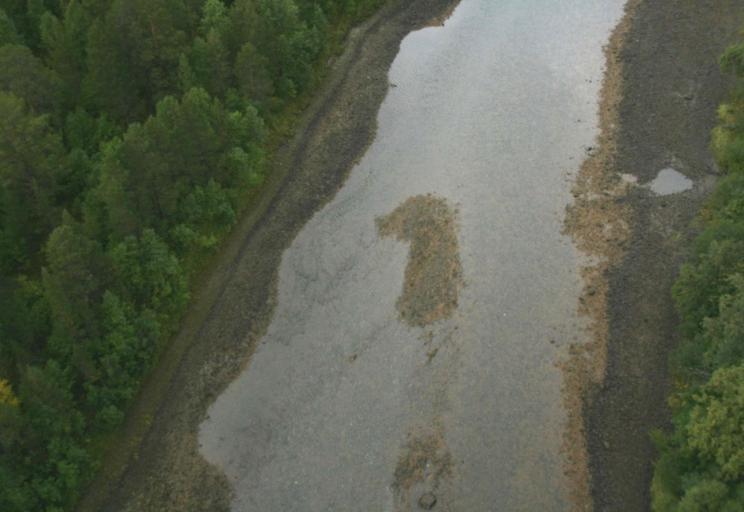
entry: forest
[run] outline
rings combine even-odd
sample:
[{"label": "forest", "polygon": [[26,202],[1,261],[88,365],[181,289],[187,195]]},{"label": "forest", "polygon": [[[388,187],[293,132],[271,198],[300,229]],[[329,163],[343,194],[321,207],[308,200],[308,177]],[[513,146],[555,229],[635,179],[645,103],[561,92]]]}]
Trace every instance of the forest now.
[{"label": "forest", "polygon": [[682,344],[675,352],[672,363],[675,380],[675,390],[669,401],[673,416],[673,432],[655,435],[660,454],[652,485],[653,509],[658,512],[740,512],[744,510],[744,42],[727,49],[721,60],[723,70],[737,76],[737,84],[729,100],[719,108],[719,123],[713,134],[713,150],[723,175],[699,220],[701,232],[695,241],[691,260],[684,266],[673,290],[681,321]]},{"label": "forest", "polygon": [[317,86],[349,28],[383,3],[376,0],[0,0],[0,511],[71,511],[102,461],[102,439],[119,426],[146,373],[152,370],[184,312],[194,278],[268,176],[272,142],[286,132],[289,116]]}]

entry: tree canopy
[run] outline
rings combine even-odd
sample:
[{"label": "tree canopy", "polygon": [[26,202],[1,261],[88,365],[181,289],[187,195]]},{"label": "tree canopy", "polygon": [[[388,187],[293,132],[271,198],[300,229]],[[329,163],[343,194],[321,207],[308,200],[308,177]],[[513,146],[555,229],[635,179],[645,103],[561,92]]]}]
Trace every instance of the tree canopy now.
[{"label": "tree canopy", "polygon": [[235,223],[251,191],[264,182],[269,137],[290,103],[316,86],[333,43],[338,44],[346,29],[381,4],[379,0],[5,0],[0,3],[0,510],[10,512],[73,510],[101,455],[95,440],[119,425],[146,372],[151,370],[187,304],[192,273]]}]

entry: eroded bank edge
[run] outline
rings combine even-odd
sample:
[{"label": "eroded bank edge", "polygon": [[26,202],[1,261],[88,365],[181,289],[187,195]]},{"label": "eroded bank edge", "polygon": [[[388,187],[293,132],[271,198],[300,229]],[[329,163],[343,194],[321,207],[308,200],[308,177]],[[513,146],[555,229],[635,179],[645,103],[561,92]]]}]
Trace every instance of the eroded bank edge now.
[{"label": "eroded bank edge", "polygon": [[562,443],[564,462],[564,474],[568,480],[569,496],[574,510],[592,510],[591,481],[584,412],[585,404],[590,389],[602,383],[606,375],[609,332],[608,305],[609,283],[607,277],[608,271],[621,260],[631,233],[631,209],[617,200],[626,193],[628,184],[621,179],[615,162],[619,121],[619,108],[622,97],[623,70],[620,52],[638,6],[644,0],[628,0],[622,19],[614,29],[604,50],[605,68],[599,103],[599,133],[595,143],[581,167],[572,190],[574,201],[567,209],[564,224],[565,233],[571,236],[575,245],[586,257],[588,262],[579,270],[584,284],[578,307],[579,315],[589,320],[588,341],[571,344],[568,355],[559,364],[563,376],[562,399],[567,416]]}]

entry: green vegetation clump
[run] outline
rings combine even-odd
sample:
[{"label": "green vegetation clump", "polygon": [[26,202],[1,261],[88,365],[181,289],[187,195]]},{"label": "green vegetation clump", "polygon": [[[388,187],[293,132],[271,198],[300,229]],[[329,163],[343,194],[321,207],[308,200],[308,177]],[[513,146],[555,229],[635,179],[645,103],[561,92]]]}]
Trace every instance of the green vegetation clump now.
[{"label": "green vegetation clump", "polygon": [[713,149],[719,165],[725,173],[702,215],[702,233],[696,238],[693,258],[684,266],[673,291],[682,322],[683,343],[674,355],[673,364],[677,385],[671,400],[674,429],[670,435],[656,435],[661,455],[656,465],[652,488],[653,509],[658,512],[744,512],[744,42],[727,50],[721,61],[723,69],[739,77],[730,101],[719,108],[719,124],[713,135]]},{"label": "green vegetation clump", "polygon": [[0,4],[0,511],[13,512],[72,510],[100,461],[100,439],[119,425],[145,374],[153,367],[165,341],[172,335],[186,306],[193,275],[227,233],[265,178],[272,141],[286,132],[287,120],[321,79],[326,60],[351,25],[371,13],[383,0],[3,0]]}]

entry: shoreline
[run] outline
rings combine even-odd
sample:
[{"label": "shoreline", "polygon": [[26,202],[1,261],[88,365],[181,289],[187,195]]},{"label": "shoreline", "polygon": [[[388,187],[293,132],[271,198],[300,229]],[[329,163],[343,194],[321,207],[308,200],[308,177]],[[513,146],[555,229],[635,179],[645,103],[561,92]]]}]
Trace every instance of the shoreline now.
[{"label": "shoreline", "polygon": [[[579,447],[586,458],[579,458],[574,476],[586,475],[586,487],[576,487],[594,510],[626,512],[650,510],[650,484],[656,452],[650,437],[652,430],[668,428],[669,416],[666,405],[670,380],[666,361],[676,342],[677,321],[670,290],[695,230],[691,223],[711,190],[717,171],[708,147],[717,107],[727,91],[727,81],[718,71],[718,58],[744,22],[744,6],[732,0],[707,0],[693,3],[676,0],[662,4],[645,0],[629,0],[628,13],[608,46],[608,65],[601,106],[602,131],[599,153],[584,164],[591,167],[593,160],[605,166],[598,179],[597,216],[578,214],[579,245],[588,245],[590,254],[603,258],[587,275],[587,289],[580,308],[594,317],[594,341],[571,356],[580,376],[567,379],[567,387],[573,389],[571,407],[582,412],[570,430],[584,438]],[[643,186],[665,167],[673,167],[696,182],[692,191],[669,196],[656,196]],[[639,186],[628,185],[621,179],[621,173],[637,177]],[[620,230],[603,228],[617,224],[619,219],[627,225]]]},{"label": "shoreline", "polygon": [[333,197],[375,136],[378,110],[388,91],[388,71],[403,38],[412,31],[445,21],[460,0],[393,0],[363,24],[351,30],[341,55],[335,60],[323,84],[298,123],[293,137],[278,150],[272,165],[271,182],[258,206],[245,214],[228,237],[183,320],[182,327],[143,386],[127,420],[122,443],[106,459],[114,461],[111,469],[104,467],[80,503],[80,511],[109,510],[229,510],[231,491],[224,475],[200,457],[197,438],[198,428],[213,400],[243,369],[271,318],[275,306],[276,277],[282,254],[308,219]]},{"label": "shoreline", "polygon": [[609,284],[606,278],[607,271],[621,259],[631,230],[631,211],[616,200],[626,193],[626,184],[620,180],[615,162],[619,117],[619,106],[622,100],[623,65],[619,55],[640,0],[630,0],[625,4],[623,16],[613,30],[604,48],[605,66],[598,103],[599,133],[595,140],[597,151],[588,154],[581,166],[572,190],[575,201],[566,208],[564,231],[573,238],[574,244],[590,262],[581,267],[580,272],[584,285],[578,304],[578,315],[589,320],[588,341],[575,343],[569,347],[569,356],[558,364],[563,374],[562,397],[567,420],[563,436],[564,472],[569,482],[570,500],[575,510],[593,510],[591,479],[584,413],[586,397],[592,387],[600,385],[604,380],[607,364],[609,325],[607,311]]}]

